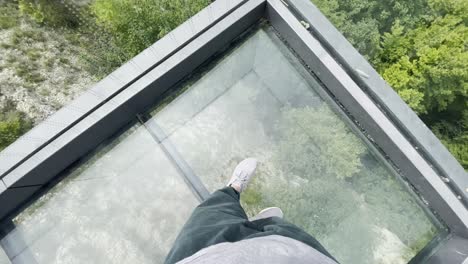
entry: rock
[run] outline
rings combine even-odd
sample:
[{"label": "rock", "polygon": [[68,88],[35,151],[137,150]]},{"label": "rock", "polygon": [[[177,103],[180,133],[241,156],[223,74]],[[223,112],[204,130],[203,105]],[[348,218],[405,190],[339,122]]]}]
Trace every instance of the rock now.
[{"label": "rock", "polygon": [[373,251],[375,263],[378,264],[406,264],[411,258],[414,255],[409,247],[404,244],[398,237],[398,236],[387,229],[382,227],[375,226],[372,230],[377,234],[376,245]]}]

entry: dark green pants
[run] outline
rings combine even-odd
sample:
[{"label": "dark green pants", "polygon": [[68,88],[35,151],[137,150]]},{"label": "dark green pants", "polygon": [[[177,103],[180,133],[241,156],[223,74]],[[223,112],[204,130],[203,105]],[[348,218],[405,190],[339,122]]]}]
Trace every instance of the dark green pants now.
[{"label": "dark green pants", "polygon": [[317,240],[296,226],[278,217],[273,217],[250,222],[239,201],[240,197],[238,193],[231,187],[226,187],[215,192],[205,201],[196,208],[176,239],[173,247],[166,258],[165,263],[172,264],[192,255],[202,249],[218,243],[227,242],[234,242],[251,238],[272,235],[280,235],[295,239],[303,242],[318,250],[329,257],[333,258]]}]

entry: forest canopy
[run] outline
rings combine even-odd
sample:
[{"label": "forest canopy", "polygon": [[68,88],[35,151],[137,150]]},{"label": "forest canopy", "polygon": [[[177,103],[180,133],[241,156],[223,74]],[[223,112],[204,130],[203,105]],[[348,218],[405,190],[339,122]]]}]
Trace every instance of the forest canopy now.
[{"label": "forest canopy", "polygon": [[422,0],[410,1],[394,0],[390,1],[370,0],[312,0],[348,39],[369,61],[400,96],[420,117],[432,130],[466,169],[468,168],[468,28],[468,2],[463,0]]}]

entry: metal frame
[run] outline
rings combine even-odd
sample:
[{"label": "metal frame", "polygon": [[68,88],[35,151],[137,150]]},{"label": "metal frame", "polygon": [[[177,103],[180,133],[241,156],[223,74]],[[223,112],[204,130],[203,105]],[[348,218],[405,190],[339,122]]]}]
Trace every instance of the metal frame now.
[{"label": "metal frame", "polygon": [[0,248],[2,248],[7,256],[10,260],[14,260],[13,263],[27,263],[36,264],[37,262],[34,257],[34,255],[30,252],[28,247],[23,238],[20,231],[16,230],[14,223],[10,220],[2,225],[0,229],[0,237],[4,237],[0,242]]},{"label": "metal frame", "polygon": [[166,153],[167,157],[171,160],[175,167],[178,171],[180,175],[182,175],[184,180],[200,202],[208,198],[210,194],[201,180],[193,171],[189,164],[187,163],[169,139],[161,127],[149,116],[145,120],[141,117],[139,117],[140,122],[145,126],[147,130],[155,140],[157,142],[158,142],[162,150]]},{"label": "metal frame", "polygon": [[[327,88],[336,101],[344,107],[356,124],[415,188],[431,208],[449,228],[450,234],[448,238],[434,246],[426,256],[418,256],[418,260],[431,263],[462,263],[468,254],[468,211],[463,202],[465,198],[466,174],[460,172],[461,167],[443,146],[391,89],[362,57],[308,0],[219,0],[216,1],[97,84],[81,97],[69,104],[0,153],[0,219],[9,219],[32,197],[64,170],[151,106],[157,98],[262,18],[267,18],[288,44],[310,68]],[[207,192],[188,167],[178,157],[176,150],[166,145],[169,154],[174,157],[180,171],[191,185],[200,187],[195,190],[200,199],[206,198]],[[155,140],[161,140],[156,128],[151,126]],[[309,30],[302,25],[301,19],[312,25]],[[454,249],[459,253],[448,256]],[[445,179],[450,179],[448,185]]]}]

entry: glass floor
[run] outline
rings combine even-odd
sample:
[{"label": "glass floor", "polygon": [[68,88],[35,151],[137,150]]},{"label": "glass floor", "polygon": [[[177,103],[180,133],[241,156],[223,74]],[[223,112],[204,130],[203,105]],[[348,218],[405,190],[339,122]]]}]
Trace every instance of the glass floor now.
[{"label": "glass floor", "polygon": [[0,264],[9,264],[11,263],[8,257],[5,252],[1,249],[0,250]]},{"label": "glass floor", "polygon": [[[10,259],[21,258],[26,254],[39,263],[161,263],[181,227],[199,201],[186,180],[178,162],[182,161],[210,192],[225,186],[236,163],[247,157],[256,157],[260,162],[257,174],[242,197],[242,204],[250,217],[265,207],[278,206],[284,211],[286,219],[298,225],[314,236],[342,263],[406,263],[439,233],[439,228],[417,200],[411,190],[361,138],[350,123],[324,92],[323,88],[284,44],[270,27],[264,25],[250,33],[234,48],[170,92],[146,117],[146,123],[134,125],[97,150],[78,166],[63,180],[14,219],[15,229],[2,239],[2,244]],[[168,152],[165,146],[170,146],[176,151]]]},{"label": "glass floor", "polygon": [[15,240],[14,236],[22,238],[27,249],[13,245],[5,249],[12,256],[21,258],[23,254],[32,254],[37,263],[154,263],[155,259],[162,260],[170,249],[177,233],[198,202],[183,181],[167,157],[143,126],[131,128],[108,145],[100,150],[86,162],[75,170],[66,178],[18,216],[14,221],[17,228],[4,239]]}]

